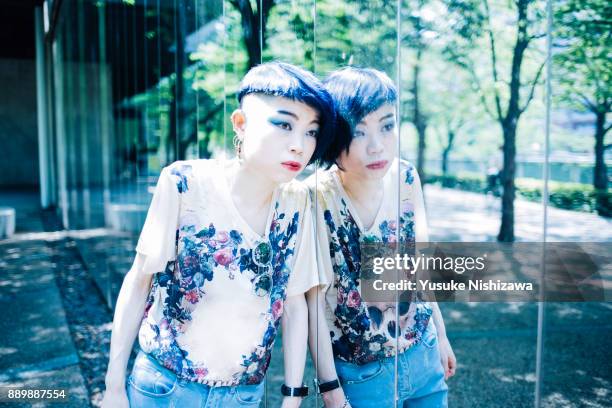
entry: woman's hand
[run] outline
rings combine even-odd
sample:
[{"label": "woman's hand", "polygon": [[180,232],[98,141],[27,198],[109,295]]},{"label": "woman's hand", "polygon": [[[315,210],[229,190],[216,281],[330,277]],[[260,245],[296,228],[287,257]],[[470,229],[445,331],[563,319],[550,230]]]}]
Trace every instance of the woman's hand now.
[{"label": "woman's hand", "polygon": [[283,399],[282,403],[281,408],[298,408],[302,402],[302,398],[300,397],[291,397],[285,396]]},{"label": "woman's hand", "polygon": [[106,389],[101,405],[102,408],[129,408],[129,403],[126,390],[124,389]]},{"label": "woman's hand", "polygon": [[346,397],[342,388],[341,387],[321,394],[324,404],[325,408],[340,408],[342,407],[349,408],[351,407],[350,403],[344,406],[345,400],[346,402]]},{"label": "woman's hand", "polygon": [[439,346],[441,362],[445,372],[445,380],[455,375],[456,367],[457,364],[455,355],[448,339],[445,335],[438,338],[439,342]]}]

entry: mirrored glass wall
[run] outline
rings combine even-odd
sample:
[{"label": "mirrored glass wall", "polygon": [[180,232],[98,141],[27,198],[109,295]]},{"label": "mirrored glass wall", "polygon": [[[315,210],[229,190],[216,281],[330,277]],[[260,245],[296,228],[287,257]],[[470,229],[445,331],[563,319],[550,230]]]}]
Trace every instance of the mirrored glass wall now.
[{"label": "mirrored glass wall", "polygon": [[[417,169],[423,188],[430,242],[612,242],[609,193],[610,57],[611,44],[609,27],[596,22],[610,17],[606,2],[556,1],[461,1],[449,0],[355,1],[297,0],[66,0],[51,3],[46,41],[47,59],[46,81],[49,98],[56,203],[65,228],[76,232],[79,249],[108,305],[113,308],[123,277],[133,261],[135,245],[161,169],[176,160],[233,157],[231,114],[237,106],[236,87],[249,68],[266,61],[280,60],[299,65],[322,77],[346,65],[375,68],[388,74],[398,90],[396,108],[399,155]],[[457,375],[448,380],[450,406],[461,407],[580,405],[583,400],[604,406],[611,380],[604,366],[611,349],[605,339],[609,332],[609,303],[457,302],[439,302],[446,331],[458,360]],[[267,379],[266,406],[279,407],[282,378],[282,338],[277,341]],[[310,382],[316,374],[309,359],[304,380]],[[322,406],[321,401],[310,395],[301,406]],[[397,378],[395,393],[402,391],[401,378]],[[308,167],[300,179],[316,173]]]}]

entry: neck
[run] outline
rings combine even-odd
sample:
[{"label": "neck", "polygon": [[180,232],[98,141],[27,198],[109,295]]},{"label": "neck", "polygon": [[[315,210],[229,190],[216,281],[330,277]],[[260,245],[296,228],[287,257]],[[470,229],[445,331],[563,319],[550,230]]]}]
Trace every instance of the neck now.
[{"label": "neck", "polygon": [[353,174],[342,171],[338,171],[340,179],[345,190],[352,199],[362,202],[371,200],[381,194],[383,190],[383,179],[371,179],[363,177],[357,174]]},{"label": "neck", "polygon": [[229,181],[230,191],[233,197],[236,197],[239,201],[244,202],[248,201],[250,206],[256,208],[269,202],[273,192],[278,184],[259,172],[253,170],[244,164],[237,165],[233,172],[229,175]]}]

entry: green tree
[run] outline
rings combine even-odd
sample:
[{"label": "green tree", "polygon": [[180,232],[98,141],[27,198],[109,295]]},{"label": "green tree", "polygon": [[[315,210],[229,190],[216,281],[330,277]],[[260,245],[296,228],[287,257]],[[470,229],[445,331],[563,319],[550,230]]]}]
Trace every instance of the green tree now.
[{"label": "green tree", "polygon": [[[503,189],[501,223],[497,239],[502,242],[514,242],[514,201],[516,193],[515,180],[516,166],[515,162],[517,130],[519,120],[532,100],[544,66],[543,61],[528,80],[526,77],[526,62],[534,58],[526,58],[526,54],[534,45],[535,41],[544,37],[544,10],[545,2],[541,0],[515,0],[511,2],[511,9],[505,11],[500,7],[492,15],[489,0],[446,0],[455,36],[446,49],[447,57],[466,70],[470,75],[483,107],[500,126],[503,137],[503,164],[501,179]],[[484,74],[475,61],[479,53],[485,53],[489,60],[488,72]],[[498,22],[506,21],[510,26],[502,27],[506,33],[511,33],[511,39],[505,40],[503,33],[498,30],[499,25],[492,23],[496,17]],[[509,67],[503,70],[502,66],[506,59],[510,61]]]},{"label": "green tree", "polygon": [[366,2],[352,0],[348,1],[317,0],[316,4],[315,41],[315,50],[316,54],[315,65],[317,73],[324,75],[331,71],[347,65],[376,68],[385,72],[394,80],[396,73],[397,34],[396,17],[396,3],[383,0],[374,0]]},{"label": "green tree", "polygon": [[429,16],[428,9],[432,2],[428,0],[407,0],[402,8],[402,43],[412,55],[408,56],[410,80],[406,100],[402,101],[403,118],[413,124],[417,134],[417,161],[416,165],[418,173],[425,179],[426,134],[430,119],[430,113],[427,104],[427,91],[423,77],[423,69],[428,68],[425,61],[426,53],[430,50],[432,39],[436,37],[434,22]]},{"label": "green tree", "polygon": [[612,216],[612,209],[609,201],[607,168],[604,157],[606,149],[612,147],[610,143],[606,144],[605,139],[612,125],[609,119],[612,107],[612,4],[605,0],[565,0],[554,3],[554,39],[555,51],[553,59],[554,65],[553,76],[558,90],[557,99],[568,108],[591,113],[594,118],[595,125],[594,136],[595,140],[594,147],[595,162],[593,178],[593,183],[597,196],[597,213],[604,216]]},{"label": "green tree", "polygon": [[441,159],[441,169],[444,176],[448,176],[450,155],[459,143],[471,145],[475,142],[475,130],[482,125],[481,120],[482,112],[474,95],[471,91],[469,80],[461,70],[451,75],[444,75],[453,68],[439,57],[435,63],[437,68],[434,75],[435,81],[431,77],[428,81],[427,86],[430,91],[427,99],[430,106],[430,125],[439,140]]}]

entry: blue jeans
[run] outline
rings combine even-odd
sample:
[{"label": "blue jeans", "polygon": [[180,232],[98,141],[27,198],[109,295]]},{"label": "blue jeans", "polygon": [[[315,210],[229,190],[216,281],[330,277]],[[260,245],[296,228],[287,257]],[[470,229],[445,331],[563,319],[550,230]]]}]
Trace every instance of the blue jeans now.
[{"label": "blue jeans", "polygon": [[[447,401],[448,387],[444,378],[444,370],[441,363],[436,330],[431,320],[421,342],[402,353],[398,357],[398,374],[396,379],[394,374],[395,370],[395,357],[390,357],[377,361],[361,365],[349,363],[336,359],[335,363],[338,376],[346,394],[353,408],[388,407],[415,408],[445,408],[449,405]],[[396,405],[395,396],[395,385],[397,379],[398,400]]]},{"label": "blue jeans", "polygon": [[259,384],[253,385],[223,386],[213,387],[180,379],[172,371],[165,368],[152,357],[140,350],[135,360],[133,369],[127,380],[127,391],[130,407],[142,408],[171,407],[225,408],[252,407],[259,407],[263,397],[265,385],[263,381]]}]

